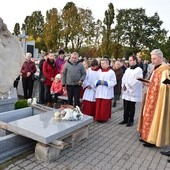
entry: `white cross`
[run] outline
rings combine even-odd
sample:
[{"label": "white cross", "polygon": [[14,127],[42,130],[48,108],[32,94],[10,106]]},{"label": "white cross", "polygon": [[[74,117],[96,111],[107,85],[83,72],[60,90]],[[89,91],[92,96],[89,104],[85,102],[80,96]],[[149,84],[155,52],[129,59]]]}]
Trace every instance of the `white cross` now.
[{"label": "white cross", "polygon": [[29,36],[25,34],[25,30],[22,30],[22,34],[19,34],[18,37],[22,39],[22,47],[25,55],[26,53],[26,40]]}]

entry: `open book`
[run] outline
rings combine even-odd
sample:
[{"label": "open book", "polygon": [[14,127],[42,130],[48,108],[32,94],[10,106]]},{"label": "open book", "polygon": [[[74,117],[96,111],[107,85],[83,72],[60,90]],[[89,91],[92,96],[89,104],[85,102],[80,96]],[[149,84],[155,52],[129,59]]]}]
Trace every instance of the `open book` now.
[{"label": "open book", "polygon": [[150,83],[150,81],[146,79],[141,78],[137,78],[137,80],[147,83]]},{"label": "open book", "polygon": [[170,79],[165,79],[162,83],[166,84],[170,84]]}]

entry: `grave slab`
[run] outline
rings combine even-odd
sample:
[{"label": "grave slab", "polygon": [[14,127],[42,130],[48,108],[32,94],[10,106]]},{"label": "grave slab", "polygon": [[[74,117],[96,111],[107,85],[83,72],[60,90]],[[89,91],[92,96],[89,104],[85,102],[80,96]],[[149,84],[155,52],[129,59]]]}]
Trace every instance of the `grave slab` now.
[{"label": "grave slab", "polygon": [[93,122],[93,118],[90,116],[84,115],[82,120],[76,121],[58,121],[54,119],[54,115],[55,111],[48,111],[50,112],[46,112],[39,115],[36,115],[18,120],[13,121],[6,123],[5,122],[3,127],[7,130],[20,135],[27,137],[42,143],[47,144],[48,144],[69,134],[79,129],[88,125]]}]

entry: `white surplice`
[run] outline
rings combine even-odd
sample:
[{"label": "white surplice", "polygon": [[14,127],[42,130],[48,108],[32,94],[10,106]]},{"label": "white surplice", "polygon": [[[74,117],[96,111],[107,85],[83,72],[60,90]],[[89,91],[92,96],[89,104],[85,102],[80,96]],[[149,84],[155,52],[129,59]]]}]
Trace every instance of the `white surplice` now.
[{"label": "white surplice", "polygon": [[[95,81],[98,80],[98,75],[99,77],[98,71],[100,70],[96,71],[91,69],[91,67],[87,69],[86,73],[86,77],[84,81],[83,82],[83,89],[85,89],[83,96],[83,100],[91,101],[95,102],[95,94],[96,90]],[[86,87],[90,85],[92,88],[93,89],[89,89]]]},{"label": "white surplice", "polygon": [[96,98],[107,99],[112,99],[114,96],[114,88],[113,88],[117,83],[115,73],[112,69],[109,69],[109,70],[105,72],[106,71],[102,72],[102,70],[99,70],[98,74],[99,74],[98,80],[97,81],[96,79],[95,84],[96,85],[99,79],[100,80],[103,80],[107,82],[108,86],[102,85],[98,85],[96,88]]},{"label": "white surplice", "polygon": [[[122,78],[122,99],[124,99],[128,101],[139,102],[143,101],[142,100],[142,82],[140,82],[140,81],[136,79],[139,78],[143,78],[143,73],[141,68],[139,67],[134,68],[136,69],[127,68]],[[124,90],[124,85],[126,88],[126,90]]]}]

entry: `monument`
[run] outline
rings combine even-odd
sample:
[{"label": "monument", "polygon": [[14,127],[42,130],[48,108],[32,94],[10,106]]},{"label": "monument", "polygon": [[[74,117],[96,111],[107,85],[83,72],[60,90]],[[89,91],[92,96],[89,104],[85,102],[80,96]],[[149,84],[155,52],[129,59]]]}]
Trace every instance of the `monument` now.
[{"label": "monument", "polygon": [[20,75],[20,72],[22,64],[24,61],[24,54],[19,41],[17,37],[11,34],[6,25],[3,21],[1,17],[0,20],[0,61],[1,65],[0,70],[0,96],[0,112],[2,112],[12,110],[14,109],[14,103],[18,100],[16,91],[13,87],[14,80]]},{"label": "monument", "polygon": [[38,57],[38,50],[39,49],[35,48],[35,40],[29,41],[27,40],[29,36],[27,34],[26,36],[25,30],[20,31],[23,32],[17,36],[21,39],[20,44],[21,42],[21,46],[23,50],[24,54],[27,54],[25,53],[30,52],[32,55],[32,57],[37,59]]},{"label": "monument", "polygon": [[20,73],[21,67],[24,60],[24,54],[19,41],[17,37],[11,34],[6,25],[0,17],[0,20],[0,61],[1,65],[0,70],[0,93],[0,97],[2,97],[10,91],[13,86],[13,83]]}]

